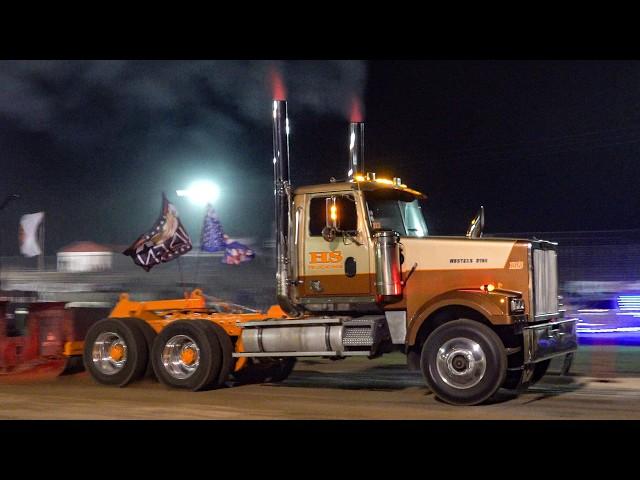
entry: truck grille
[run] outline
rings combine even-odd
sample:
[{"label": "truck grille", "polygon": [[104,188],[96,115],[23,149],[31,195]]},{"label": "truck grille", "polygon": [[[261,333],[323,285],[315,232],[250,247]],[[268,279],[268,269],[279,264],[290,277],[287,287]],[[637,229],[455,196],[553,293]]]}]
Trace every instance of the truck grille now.
[{"label": "truck grille", "polygon": [[533,249],[533,272],[534,316],[537,317],[543,315],[558,314],[558,284],[557,261],[557,254],[555,250],[551,250]]}]

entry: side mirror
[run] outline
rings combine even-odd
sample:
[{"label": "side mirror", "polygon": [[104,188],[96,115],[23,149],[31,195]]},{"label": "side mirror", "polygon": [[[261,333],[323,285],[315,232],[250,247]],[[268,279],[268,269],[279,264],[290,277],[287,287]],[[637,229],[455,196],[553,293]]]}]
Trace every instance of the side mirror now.
[{"label": "side mirror", "polygon": [[326,198],[325,222],[325,226],[322,231],[322,236],[324,240],[328,242],[332,242],[336,237],[339,231],[338,214],[338,207],[336,201],[336,196]]},{"label": "side mirror", "polygon": [[484,208],[482,205],[474,218],[471,222],[468,230],[466,234],[466,238],[478,238],[482,237],[483,230],[484,226]]},{"label": "side mirror", "polygon": [[325,226],[322,231],[322,236],[325,241],[330,242],[334,241],[336,237],[337,233],[337,232],[334,228],[329,226]]}]

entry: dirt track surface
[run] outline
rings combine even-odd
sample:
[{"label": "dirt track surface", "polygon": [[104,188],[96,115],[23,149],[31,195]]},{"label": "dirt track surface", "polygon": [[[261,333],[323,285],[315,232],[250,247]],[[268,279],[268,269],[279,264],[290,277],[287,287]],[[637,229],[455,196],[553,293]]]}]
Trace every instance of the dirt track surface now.
[{"label": "dirt track surface", "polygon": [[328,360],[300,360],[292,375],[282,384],[246,385],[206,392],[194,392],[169,389],[149,379],[120,389],[96,384],[86,372],[52,378],[46,374],[1,378],[0,383],[0,419],[640,419],[640,375],[602,375],[594,377],[588,363],[579,360],[574,374],[564,378],[551,372],[542,381],[518,396],[504,392],[493,403],[472,407],[454,407],[439,401],[427,390],[420,373],[408,372],[402,355],[390,355],[377,360],[353,359],[336,362]]}]

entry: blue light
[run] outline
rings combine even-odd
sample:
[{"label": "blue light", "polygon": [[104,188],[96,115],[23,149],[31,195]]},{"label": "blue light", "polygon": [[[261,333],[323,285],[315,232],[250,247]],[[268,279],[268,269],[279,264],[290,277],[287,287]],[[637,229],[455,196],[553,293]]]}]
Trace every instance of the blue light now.
[{"label": "blue light", "polygon": [[617,298],[618,306],[619,310],[626,311],[640,311],[640,295],[619,295]]},{"label": "blue light", "polygon": [[626,292],[615,295],[617,308],[608,309],[604,308],[582,308],[578,310],[579,321],[576,327],[579,343],[584,344],[591,344],[640,345],[640,292]]},{"label": "blue light", "polygon": [[576,331],[579,333],[621,333],[625,332],[629,333],[636,332],[640,332],[640,327],[626,327],[604,328],[599,329],[593,328],[583,328],[577,327]]}]

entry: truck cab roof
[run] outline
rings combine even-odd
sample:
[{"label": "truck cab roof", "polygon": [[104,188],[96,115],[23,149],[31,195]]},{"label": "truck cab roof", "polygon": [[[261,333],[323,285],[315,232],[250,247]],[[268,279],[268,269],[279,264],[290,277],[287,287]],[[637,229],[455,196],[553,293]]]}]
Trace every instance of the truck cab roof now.
[{"label": "truck cab roof", "polygon": [[356,176],[356,180],[349,182],[335,182],[312,185],[298,187],[294,191],[295,194],[300,194],[319,193],[335,191],[365,190],[369,191],[373,190],[388,189],[396,190],[411,194],[417,198],[426,198],[426,195],[418,191],[414,190],[399,182],[394,183],[394,181],[382,178],[377,179],[373,179],[360,176]]}]

